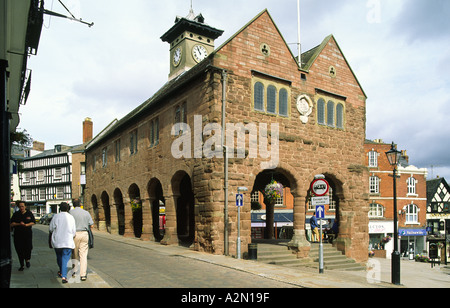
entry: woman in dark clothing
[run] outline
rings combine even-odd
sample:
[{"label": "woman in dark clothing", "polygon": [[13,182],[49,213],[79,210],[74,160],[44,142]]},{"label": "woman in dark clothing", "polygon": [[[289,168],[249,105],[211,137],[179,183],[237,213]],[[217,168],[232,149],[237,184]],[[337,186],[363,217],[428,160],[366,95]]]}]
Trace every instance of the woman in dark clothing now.
[{"label": "woman in dark clothing", "polygon": [[30,263],[32,247],[32,227],[35,223],[35,218],[31,211],[27,210],[24,201],[19,201],[18,203],[19,211],[15,212],[11,218],[11,222],[10,226],[14,229],[14,245],[19,259],[20,265],[19,271],[24,271],[24,261],[28,269],[31,266]]}]

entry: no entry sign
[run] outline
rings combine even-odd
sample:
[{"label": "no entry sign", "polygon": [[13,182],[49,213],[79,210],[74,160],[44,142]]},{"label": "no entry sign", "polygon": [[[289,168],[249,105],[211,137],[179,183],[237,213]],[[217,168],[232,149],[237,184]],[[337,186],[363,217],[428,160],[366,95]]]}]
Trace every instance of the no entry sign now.
[{"label": "no entry sign", "polygon": [[329,183],[324,179],[317,179],[312,182],[311,187],[312,192],[317,196],[324,196],[328,193],[329,189]]}]

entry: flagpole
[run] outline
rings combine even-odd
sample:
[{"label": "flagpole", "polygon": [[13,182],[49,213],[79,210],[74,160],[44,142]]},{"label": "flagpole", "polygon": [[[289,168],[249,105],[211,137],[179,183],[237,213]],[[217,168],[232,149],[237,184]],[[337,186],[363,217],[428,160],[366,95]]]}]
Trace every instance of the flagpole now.
[{"label": "flagpole", "polygon": [[300,6],[300,0],[297,0],[298,12],[298,56],[300,68],[302,67],[302,58],[301,53],[302,55],[301,48],[301,23]]}]

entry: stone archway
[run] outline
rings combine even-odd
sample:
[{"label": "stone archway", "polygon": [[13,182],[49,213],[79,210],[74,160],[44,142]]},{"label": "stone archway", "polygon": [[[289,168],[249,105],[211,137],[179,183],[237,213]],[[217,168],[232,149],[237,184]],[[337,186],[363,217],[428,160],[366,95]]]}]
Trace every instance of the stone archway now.
[{"label": "stone archway", "polygon": [[193,244],[195,237],[195,200],[190,176],[185,171],[178,171],[172,179],[172,186],[176,212],[176,222],[179,244],[185,246],[189,246]]},{"label": "stone archway", "polygon": [[[114,204],[116,208],[117,220],[117,233],[120,235],[124,235],[125,231],[125,210],[122,193],[120,189],[116,188],[114,191]],[[115,228],[113,223],[112,226],[112,230],[116,229]]]},{"label": "stone archway", "polygon": [[133,233],[136,238],[140,238],[143,232],[143,216],[142,203],[140,195],[140,189],[136,184],[132,184],[129,188],[128,192],[129,196],[132,215],[130,223],[133,231]]},{"label": "stone archway", "polygon": [[99,230],[102,231],[106,231],[110,233],[111,233],[111,210],[109,200],[109,196],[108,194],[105,190],[101,195],[102,209],[103,207],[104,217],[104,221],[99,222]]},{"label": "stone archway", "polygon": [[[281,206],[285,206],[286,196],[293,204],[293,196],[291,192],[292,188],[294,188],[294,181],[292,176],[287,171],[278,168],[274,169],[265,170],[261,172],[256,176],[252,190],[252,194],[259,192],[263,199],[263,206],[265,206],[265,216],[266,226],[264,230],[264,239],[273,239],[275,236],[274,216],[275,212],[275,207],[277,207],[278,203],[281,202]],[[283,198],[279,198],[282,200],[271,201],[267,199],[264,192],[266,185],[270,183],[273,179],[275,181],[283,186]],[[285,195],[289,193],[289,196]]]},{"label": "stone archway", "polygon": [[98,230],[100,222],[102,216],[98,204],[97,196],[95,194],[91,196],[91,201],[93,213],[94,218],[94,222]]},{"label": "stone archway", "polygon": [[165,200],[161,183],[156,177],[150,180],[148,187],[148,192],[151,210],[152,222],[152,226],[153,236],[156,242],[160,242],[163,239],[165,230]]}]

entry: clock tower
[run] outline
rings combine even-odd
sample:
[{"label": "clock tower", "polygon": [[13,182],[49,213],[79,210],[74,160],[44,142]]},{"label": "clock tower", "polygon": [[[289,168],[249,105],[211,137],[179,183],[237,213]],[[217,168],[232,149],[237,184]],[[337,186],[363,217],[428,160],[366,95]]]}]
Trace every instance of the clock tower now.
[{"label": "clock tower", "polygon": [[214,41],[223,34],[223,31],[214,28],[206,24],[204,17],[200,14],[196,16],[191,8],[189,15],[185,17],[176,16],[175,25],[162,36],[161,41],[170,43],[170,69],[169,80],[170,80],[187,71],[203,60],[211,53],[214,51]]}]

